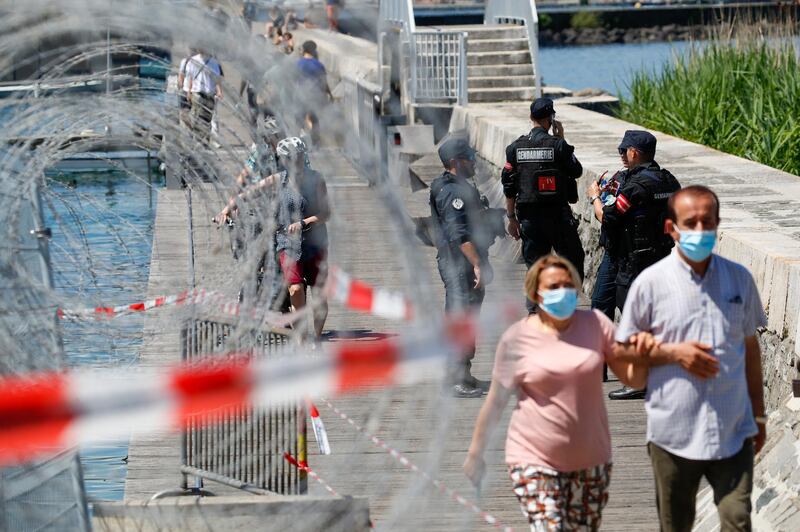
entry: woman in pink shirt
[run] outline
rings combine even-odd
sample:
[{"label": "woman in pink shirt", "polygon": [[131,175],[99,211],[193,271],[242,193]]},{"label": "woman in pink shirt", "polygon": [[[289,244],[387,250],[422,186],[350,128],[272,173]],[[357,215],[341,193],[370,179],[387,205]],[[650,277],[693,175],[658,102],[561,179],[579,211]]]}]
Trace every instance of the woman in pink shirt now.
[{"label": "woman in pink shirt", "polygon": [[[579,277],[573,265],[561,257],[549,255],[538,260],[528,271],[525,281],[526,295],[538,303],[539,312],[512,325],[502,337],[497,348],[491,388],[478,417],[464,469],[470,479],[478,485],[485,472],[483,453],[491,431],[498,421],[512,393],[516,391],[517,403],[510,420],[506,442],[506,459],[516,494],[529,520],[532,530],[598,530],[602,511],[607,501],[611,464],[611,443],[601,377],[605,361],[623,383],[635,387],[644,385],[646,368],[615,360],[614,324],[599,311],[577,310]],[[640,343],[645,350],[649,340],[643,339]]]}]

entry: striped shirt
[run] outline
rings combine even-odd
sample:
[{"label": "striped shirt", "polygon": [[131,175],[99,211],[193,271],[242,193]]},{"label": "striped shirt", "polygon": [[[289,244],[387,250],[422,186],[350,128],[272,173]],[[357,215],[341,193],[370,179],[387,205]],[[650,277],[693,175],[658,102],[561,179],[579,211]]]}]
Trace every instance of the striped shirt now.
[{"label": "striped shirt", "polygon": [[670,255],[642,272],[632,284],[616,335],[616,341],[623,342],[639,331],[650,331],[659,341],[671,343],[698,341],[713,346],[712,354],[720,360],[719,373],[706,381],[690,374],[677,363],[650,367],[645,407],[647,414],[647,440],[671,453],[684,458],[697,460],[722,459],[732,456],[740,450],[745,440],[757,433],[747,386],[745,367],[745,338],[756,334],[756,328],[766,326],[766,318],[757,289],[752,277],[744,266],[713,254],[705,276],[699,277],[677,252]]}]

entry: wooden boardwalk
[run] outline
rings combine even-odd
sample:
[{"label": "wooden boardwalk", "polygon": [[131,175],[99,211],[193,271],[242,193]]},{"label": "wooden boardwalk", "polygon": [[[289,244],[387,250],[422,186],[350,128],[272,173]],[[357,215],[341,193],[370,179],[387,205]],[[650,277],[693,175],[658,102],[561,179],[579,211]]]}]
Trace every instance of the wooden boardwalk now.
[{"label": "wooden boardwalk", "polygon": [[[368,187],[338,151],[322,149],[312,157],[313,166],[326,172],[334,213],[330,226],[331,262],[354,276],[383,287],[407,291],[411,285],[428,298],[421,303],[432,312],[440,312],[444,295],[436,270],[434,249],[421,246],[405,248],[402,225],[390,216],[376,189]],[[318,457],[313,439],[309,444],[311,466],[340,493],[369,497],[372,517],[377,526],[398,529],[454,530],[488,528],[478,518],[409,470],[346,423],[322,402],[318,405],[328,430],[334,454]],[[482,400],[451,399],[442,393],[439,383],[425,383],[373,393],[330,399],[335,406],[447,485],[471,499],[476,494],[460,470]],[[644,417],[642,401],[607,402],[614,446],[614,471],[610,502],[605,514],[605,530],[653,530],[656,526],[651,474],[644,444]],[[148,297],[189,286],[188,222],[185,191],[160,191]],[[170,435],[142,436],[132,435],[125,500],[147,498],[158,490],[176,488],[179,482],[177,437]],[[224,286],[233,295],[231,280],[236,276],[225,233],[214,228],[208,220],[223,202],[213,189],[193,193],[196,286]],[[495,434],[486,457],[490,468],[479,506],[513,528],[527,527],[513,495],[503,463],[503,444],[506,422],[513,406],[509,404],[504,421]],[[331,342],[347,336],[365,341],[403,332],[405,325],[353,313],[333,304],[327,326]],[[173,318],[182,316],[178,309],[165,318],[163,314],[148,315],[145,324],[146,341],[142,353],[142,366],[176,362],[179,358],[178,335]],[[496,278],[488,290],[487,303],[517,296],[522,310],[523,265],[495,262]],[[412,216],[427,214],[427,190],[414,193],[402,186],[392,191]],[[481,379],[490,377],[496,335],[481,340],[473,372]],[[325,494],[321,487],[309,480],[311,494]],[[226,491],[213,484],[206,485],[216,492]]]},{"label": "wooden boardwalk", "polygon": [[[382,193],[368,186],[338,150],[322,149],[312,155],[312,164],[326,176],[334,213],[329,228],[331,242],[330,261],[353,276],[375,285],[415,294],[423,313],[441,313],[444,296],[435,261],[435,250],[414,242],[404,223],[390,215]],[[321,402],[317,403],[328,430],[333,455],[319,456],[312,436],[309,443],[310,465],[341,494],[369,497],[371,516],[376,527],[406,530],[455,530],[491,528],[470,511],[445,495],[358,432]],[[476,494],[461,469],[482,400],[453,399],[442,393],[441,383],[430,382],[354,396],[329,398],[333,405],[451,488],[472,499]],[[642,401],[611,402],[606,399],[614,449],[614,468],[610,499],[603,518],[605,530],[648,531],[657,529],[652,477],[644,443],[645,418]],[[186,191],[161,191],[158,200],[148,297],[190,288],[191,282]],[[232,262],[226,231],[219,230],[208,221],[224,205],[224,191],[209,184],[193,190],[194,281],[198,287],[214,288],[234,295],[242,266]],[[177,488],[180,479],[178,437],[170,434],[131,435],[125,500],[143,500],[162,490]],[[525,530],[528,526],[514,497],[503,460],[505,428],[514,404],[509,405],[485,455],[489,468],[479,505],[506,525]],[[188,317],[188,310],[172,309],[146,315],[141,365],[150,366],[176,363],[180,360],[177,320]],[[408,331],[410,326],[355,313],[332,304],[326,329],[328,342],[351,337],[365,342]],[[487,292],[487,304],[516,297],[523,312],[522,282],[525,266],[506,259],[494,258],[495,280]],[[410,216],[428,215],[428,190],[412,193],[407,185],[389,189],[389,197],[400,203]],[[481,339],[472,373],[483,379],[490,378],[495,344],[502,330]],[[223,145],[242,148],[238,140],[246,137],[240,126],[224,134]],[[239,172],[238,152],[225,154],[232,176]],[[309,479],[309,493],[326,496],[324,488]],[[205,485],[220,495],[232,491],[209,482]],[[495,245],[504,257],[509,256],[507,243]],[[234,121],[225,110],[221,122],[231,125]],[[605,386],[606,392],[618,386],[614,381]]]}]

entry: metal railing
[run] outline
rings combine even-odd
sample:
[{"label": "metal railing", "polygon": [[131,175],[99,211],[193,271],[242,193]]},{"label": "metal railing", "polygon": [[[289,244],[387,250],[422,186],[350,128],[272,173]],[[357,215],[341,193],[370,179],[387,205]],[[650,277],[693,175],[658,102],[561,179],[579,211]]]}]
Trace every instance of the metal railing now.
[{"label": "metal railing", "polygon": [[382,90],[379,85],[364,79],[345,75],[340,78],[340,86],[342,90],[342,105],[338,107],[343,110],[344,118],[349,128],[357,134],[347,136],[344,152],[352,163],[359,168],[361,174],[371,181],[377,180],[383,173],[381,165],[386,159],[386,147],[385,128],[381,119],[383,107]]},{"label": "metal railing", "polygon": [[517,24],[526,26],[528,37],[528,42],[535,83],[535,97],[541,97],[541,77],[539,69],[538,52],[538,14],[534,0],[486,0],[484,16],[484,24]]},{"label": "metal railing", "polygon": [[[267,410],[239,407],[222,408],[210,414],[196,416],[188,422],[182,437],[181,455],[184,490],[202,487],[190,485],[189,477],[205,479],[256,494],[275,493],[288,495],[307,493],[307,474],[289,463],[283,456],[287,452],[301,462],[307,461],[305,406],[295,402]],[[230,322],[206,319],[190,319],[182,330],[181,339],[183,361],[190,363],[211,357],[225,358],[228,352],[247,352],[252,357],[269,357],[286,346],[290,338],[281,330],[244,328]]]},{"label": "metal railing", "polygon": [[[466,105],[468,101],[467,80],[467,33],[455,31],[417,31],[416,27],[412,0],[381,0],[379,9],[378,42],[383,42],[380,34],[390,28],[399,29],[401,34],[401,46],[407,47],[408,53],[399,55],[408,58],[410,78],[406,91],[411,104],[421,103]],[[380,56],[378,64],[383,64]]]},{"label": "metal railing", "polygon": [[466,105],[468,100],[467,89],[467,32],[431,31],[418,31],[412,34],[413,44],[411,48],[412,58],[411,66],[412,90],[412,98],[414,102],[455,102],[459,105]]}]

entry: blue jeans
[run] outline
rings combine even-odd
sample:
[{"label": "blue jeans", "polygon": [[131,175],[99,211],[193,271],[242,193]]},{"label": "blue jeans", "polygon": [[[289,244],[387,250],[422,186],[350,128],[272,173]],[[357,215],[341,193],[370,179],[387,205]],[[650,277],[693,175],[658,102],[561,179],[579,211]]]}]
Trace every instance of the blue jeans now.
[{"label": "blue jeans", "polygon": [[616,284],[615,280],[618,270],[618,266],[612,259],[607,252],[604,252],[598,271],[592,294],[591,305],[592,309],[598,309],[613,321],[615,316],[616,302]]}]

